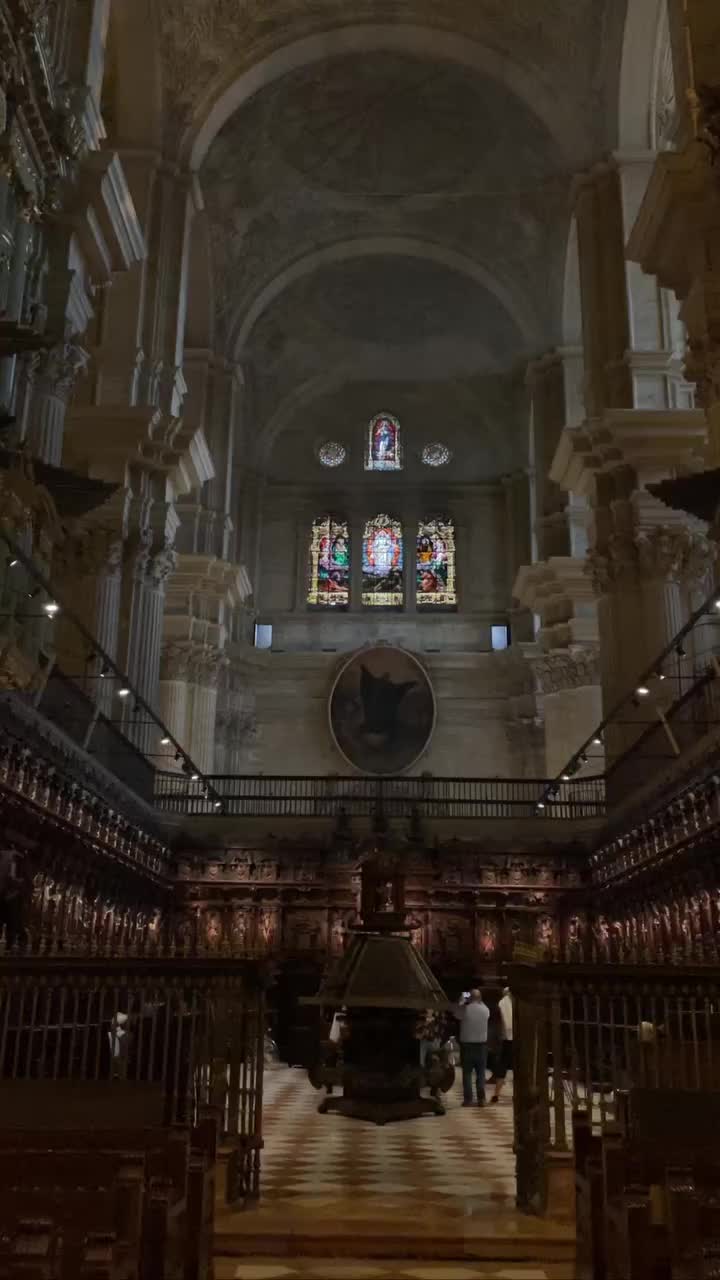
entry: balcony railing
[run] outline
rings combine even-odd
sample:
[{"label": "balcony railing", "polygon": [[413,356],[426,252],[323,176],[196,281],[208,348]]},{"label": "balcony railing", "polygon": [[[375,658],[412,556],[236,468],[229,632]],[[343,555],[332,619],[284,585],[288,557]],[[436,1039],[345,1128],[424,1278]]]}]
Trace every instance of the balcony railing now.
[{"label": "balcony railing", "polygon": [[431,778],[419,777],[212,776],[194,781],[179,774],[157,773],[155,803],[161,810],[189,816],[214,815],[251,818],[328,818],[338,820],[382,816],[387,819],[561,819],[601,819],[606,811],[603,778],[585,778],[564,786],[562,795],[554,799],[547,796],[548,782],[536,779]]}]

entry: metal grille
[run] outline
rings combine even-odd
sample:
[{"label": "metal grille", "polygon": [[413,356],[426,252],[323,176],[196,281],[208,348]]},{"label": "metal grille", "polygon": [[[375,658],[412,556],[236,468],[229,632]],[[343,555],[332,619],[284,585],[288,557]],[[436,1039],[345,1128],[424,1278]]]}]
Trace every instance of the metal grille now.
[{"label": "metal grille", "polygon": [[227,1179],[229,1199],[259,1195],[264,1027],[264,991],[259,970],[252,962],[172,959],[171,964],[145,958],[136,963],[116,959],[7,958],[0,961],[0,1081],[13,1082],[78,1081],[95,1089],[108,1087],[108,1113],[111,1117],[113,1085],[137,1086],[139,1096],[153,1089],[158,1099],[158,1124],[194,1126],[211,1110],[219,1119],[223,1139],[230,1145],[232,1178]]}]

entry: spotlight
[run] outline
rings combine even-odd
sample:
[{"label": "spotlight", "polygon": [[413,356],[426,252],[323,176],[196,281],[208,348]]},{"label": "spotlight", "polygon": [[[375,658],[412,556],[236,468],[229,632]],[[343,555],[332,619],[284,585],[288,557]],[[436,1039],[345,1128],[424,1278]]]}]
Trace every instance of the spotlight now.
[{"label": "spotlight", "polygon": [[59,611],[60,607],[55,601],[48,601],[43,606],[43,608],[48,617],[52,618],[56,616]]},{"label": "spotlight", "polygon": [[720,610],[720,596],[717,596],[713,603],[716,610]]},{"label": "spotlight", "polygon": [[561,782],[569,782],[571,777],[570,773],[566,769],[561,775]]},{"label": "spotlight", "polygon": [[536,810],[538,811],[542,811],[546,808],[544,801],[538,801],[536,805]]},{"label": "spotlight", "polygon": [[218,810],[222,808],[222,801],[218,800],[214,802],[214,807],[217,811]]},{"label": "spotlight", "polygon": [[192,781],[194,782],[199,780],[199,775],[197,772],[193,772],[190,776]]},{"label": "spotlight", "polygon": [[15,559],[11,559],[9,562],[9,566],[7,567],[11,568],[16,567],[19,562],[16,558]]},{"label": "spotlight", "polygon": [[635,692],[638,697],[644,697],[650,695],[650,689],[645,685],[641,684],[636,688]]},{"label": "spotlight", "polygon": [[659,669],[655,672],[656,678],[660,681],[664,681],[666,678],[665,672]]},{"label": "spotlight", "polygon": [[160,743],[161,741],[161,745],[165,746],[170,745],[170,738],[166,735],[161,738]]},{"label": "spotlight", "polygon": [[592,744],[598,746],[602,746],[602,738],[600,734],[596,734],[592,739]]},{"label": "spotlight", "polygon": [[125,698],[129,696],[131,691],[128,686],[124,685],[118,690],[117,696],[121,698]]},{"label": "spotlight", "polygon": [[100,673],[100,678],[104,679],[110,674],[110,670],[107,663],[103,663]]},{"label": "spotlight", "polygon": [[41,588],[38,586],[28,593],[28,599],[34,599],[39,593]]},{"label": "spotlight", "polygon": [[583,754],[579,758],[579,763],[582,767],[588,763],[588,759],[587,755]]}]

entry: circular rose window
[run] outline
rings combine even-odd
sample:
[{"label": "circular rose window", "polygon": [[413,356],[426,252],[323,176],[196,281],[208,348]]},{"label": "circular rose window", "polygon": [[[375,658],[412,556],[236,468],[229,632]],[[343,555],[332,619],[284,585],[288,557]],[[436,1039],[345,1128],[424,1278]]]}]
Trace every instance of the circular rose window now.
[{"label": "circular rose window", "polygon": [[336,467],[341,465],[345,461],[347,454],[345,447],[341,443],[334,441],[327,441],[320,446],[317,451],[318,458],[322,465],[328,467]]},{"label": "circular rose window", "polygon": [[451,455],[450,449],[444,444],[440,442],[432,442],[424,446],[422,453],[422,460],[425,465],[435,467],[439,467],[445,465],[450,461]]}]

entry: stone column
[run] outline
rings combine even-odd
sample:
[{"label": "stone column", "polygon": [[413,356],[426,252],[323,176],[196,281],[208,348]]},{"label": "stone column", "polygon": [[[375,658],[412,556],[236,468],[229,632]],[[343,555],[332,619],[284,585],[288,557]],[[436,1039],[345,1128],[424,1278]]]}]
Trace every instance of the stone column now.
[{"label": "stone column", "polygon": [[205,651],[196,658],[194,664],[194,683],[192,710],[192,720],[190,738],[190,755],[203,773],[208,774],[214,772],[214,747],[218,692],[218,680],[222,658],[221,654],[211,651]]},{"label": "stone column", "polygon": [[513,640],[528,641],[533,639],[533,624],[531,615],[524,609],[517,609],[515,599],[512,595],[513,587],[519,568],[530,561],[531,555],[529,481],[527,472],[521,471],[502,478],[505,495],[505,535],[508,594],[512,601],[511,610],[511,624]]},{"label": "stone column", "polygon": [[[135,562],[135,580],[127,649],[127,669],[130,682],[151,708],[158,709],[158,698],[165,583],[175,564],[175,552],[167,546],[153,556],[150,549],[142,551]],[[153,725],[144,723],[145,716],[141,715],[141,722],[134,726],[132,708],[126,708],[124,715],[129,732],[139,749],[154,752]]]},{"label": "stone column", "polygon": [[87,353],[74,343],[68,342],[52,348],[40,356],[36,368],[32,401],[27,431],[27,445],[32,455],[54,466],[59,466],[62,458],[65,417],[69,400],[78,371],[85,367],[88,357]]},{"label": "stone column", "polygon": [[[121,599],[123,536],[121,530],[97,526],[81,532],[67,540],[52,562],[62,595],[110,659],[117,660],[117,654]],[[115,683],[111,677],[103,678],[103,659],[98,657],[88,662],[87,644],[73,626],[65,623],[61,613],[56,625],[59,662],[68,670],[79,673],[86,669],[90,682],[87,692],[96,700],[101,711],[110,717]]]},{"label": "stone column", "polygon": [[[629,501],[622,512],[622,504],[615,503],[615,514],[620,526],[606,538],[604,556],[595,551],[590,558],[595,587],[600,597],[598,614],[601,645],[604,704],[606,714],[620,700],[630,695],[641,677],[673,639],[688,616],[688,598],[697,574],[706,572],[718,549],[706,538],[701,522],[677,512],[674,524],[654,525],[642,520],[643,510]],[[628,748],[648,721],[647,711],[640,706],[635,715],[630,701],[621,718],[628,723],[609,729],[606,735],[608,762]]]},{"label": "stone column", "polygon": [[[160,716],[176,740],[185,750],[190,751],[190,725],[192,709],[189,684],[193,649],[191,645],[170,643],[163,646],[161,652],[159,683],[159,694]],[[162,768],[181,771],[182,761],[175,761],[175,748],[168,747]]]}]

